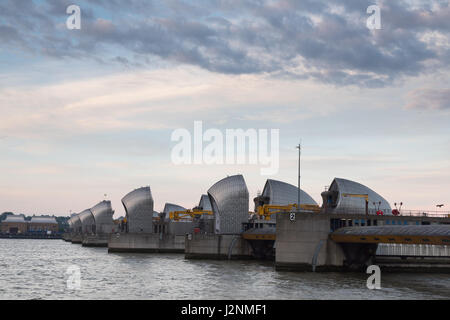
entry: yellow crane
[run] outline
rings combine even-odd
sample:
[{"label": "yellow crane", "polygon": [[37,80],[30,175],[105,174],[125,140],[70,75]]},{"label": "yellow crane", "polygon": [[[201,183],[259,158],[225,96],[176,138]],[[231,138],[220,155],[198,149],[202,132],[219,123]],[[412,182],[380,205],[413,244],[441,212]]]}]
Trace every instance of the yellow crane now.
[{"label": "yellow crane", "polygon": [[178,211],[174,211],[169,213],[169,218],[172,220],[177,221],[189,219],[192,219],[197,216],[206,215],[213,215],[213,211],[203,210],[194,209],[192,210]]},{"label": "yellow crane", "polygon": [[[258,208],[256,214],[264,218],[266,220],[270,220],[272,214],[291,212],[294,208],[298,208],[298,204],[280,205],[271,205],[265,204],[267,205],[259,206]],[[320,207],[316,205],[301,204],[299,209],[301,209],[318,213],[319,211],[320,213]]]}]

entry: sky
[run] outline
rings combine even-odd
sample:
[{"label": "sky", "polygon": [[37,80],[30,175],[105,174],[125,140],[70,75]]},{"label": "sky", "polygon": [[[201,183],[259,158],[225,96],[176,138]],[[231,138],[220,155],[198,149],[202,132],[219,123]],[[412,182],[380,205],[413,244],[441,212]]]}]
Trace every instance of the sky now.
[{"label": "sky", "polygon": [[[164,1],[72,0],[1,0],[0,9],[0,212],[66,215],[86,209],[105,199],[111,200],[116,217],[125,214],[120,199],[134,189],[150,184],[157,212],[169,201],[191,209],[215,182],[229,175],[243,174],[252,200],[268,178],[297,184],[298,152],[295,146],[302,140],[301,185],[320,205],[322,191],[337,177],[358,181],[376,191],[392,204],[402,202],[405,208],[413,210],[435,210],[437,204],[445,204],[444,209],[450,210],[450,35],[450,7],[448,1],[280,0],[168,0]],[[259,164],[208,164],[175,165],[170,155],[176,143],[170,139],[173,131],[182,127],[193,133],[195,121],[202,121],[204,129],[254,129],[279,130],[279,171],[271,176],[262,176]],[[68,5],[77,4],[81,10],[81,30],[69,30],[66,25]],[[379,5],[381,16],[381,29],[369,30],[367,7]]]}]

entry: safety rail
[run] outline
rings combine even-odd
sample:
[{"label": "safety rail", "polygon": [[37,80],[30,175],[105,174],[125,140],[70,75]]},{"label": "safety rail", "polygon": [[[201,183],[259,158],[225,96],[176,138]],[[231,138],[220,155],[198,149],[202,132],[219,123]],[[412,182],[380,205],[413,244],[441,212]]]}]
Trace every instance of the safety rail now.
[{"label": "safety rail", "polygon": [[422,217],[433,217],[450,218],[450,211],[432,211],[414,210],[401,210],[399,216],[403,216]]},{"label": "safety rail", "polygon": [[426,256],[433,257],[450,257],[450,246],[433,245],[409,244],[395,244],[383,243],[378,245],[376,253],[377,256],[413,256],[422,257]]},{"label": "safety rail", "polygon": [[[450,218],[450,211],[443,211],[421,210],[408,210],[402,209],[397,216],[402,217],[419,217],[442,218]],[[340,207],[335,209],[331,208],[322,209],[321,213],[341,214],[365,215],[365,209],[363,208],[347,207],[349,208]],[[385,215],[393,216],[392,211],[387,209],[379,208],[381,209],[368,209],[368,214],[377,216],[377,212],[382,211],[384,216]]]}]

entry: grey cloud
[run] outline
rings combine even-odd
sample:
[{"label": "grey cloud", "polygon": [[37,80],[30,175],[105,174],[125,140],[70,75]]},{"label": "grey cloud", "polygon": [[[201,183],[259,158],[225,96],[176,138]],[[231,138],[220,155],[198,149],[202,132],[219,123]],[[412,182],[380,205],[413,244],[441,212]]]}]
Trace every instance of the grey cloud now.
[{"label": "grey cloud", "polygon": [[22,40],[17,31],[17,30],[9,26],[1,26],[0,24],[0,39],[3,43],[7,43],[22,42]]},{"label": "grey cloud", "polygon": [[[446,31],[450,30],[450,9],[448,1],[444,2],[434,1],[425,2],[423,8],[409,8],[409,5],[402,1],[389,1],[383,0],[383,9],[387,9],[383,13],[387,27],[414,30],[438,29],[442,31]],[[437,8],[433,9],[434,4]]]},{"label": "grey cloud", "polygon": [[[450,12],[448,3],[432,1],[439,9],[427,4],[415,6],[407,5],[410,1],[381,1],[383,30],[369,31],[364,24],[367,18],[366,8],[373,3],[369,1],[351,0],[338,1],[312,0],[303,1],[291,0],[270,1],[262,0],[208,0],[190,1],[172,0],[163,2],[103,0],[81,1],[83,22],[81,31],[55,30],[56,26],[65,23],[65,7],[70,3],[65,0],[48,1],[39,6],[28,0],[9,0],[0,4],[0,28],[0,37],[7,39],[10,46],[20,43],[35,52],[59,58],[89,58],[109,63],[113,61],[139,66],[145,64],[149,57],[156,57],[163,61],[194,65],[215,72],[231,74],[268,73],[278,76],[301,78],[309,78],[336,85],[355,85],[363,87],[383,87],[394,81],[430,72],[437,68],[448,68],[450,49],[437,43],[427,43],[423,38],[423,31],[441,32],[448,40]],[[115,19],[101,16],[107,11]],[[117,51],[126,53],[118,55]]]},{"label": "grey cloud", "polygon": [[410,109],[418,109],[441,110],[450,110],[450,88],[443,89],[439,89],[421,88],[413,91],[408,94],[408,102],[405,108]]}]

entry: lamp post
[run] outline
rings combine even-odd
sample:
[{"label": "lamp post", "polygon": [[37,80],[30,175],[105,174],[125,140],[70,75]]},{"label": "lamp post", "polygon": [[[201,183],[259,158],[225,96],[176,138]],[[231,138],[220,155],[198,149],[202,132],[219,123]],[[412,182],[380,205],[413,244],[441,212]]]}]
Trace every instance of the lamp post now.
[{"label": "lamp post", "polygon": [[301,190],[300,186],[301,174],[300,175],[301,169],[301,141],[300,144],[296,147],[299,151],[298,160],[298,196],[297,209],[299,213],[300,211],[300,200]]}]

